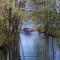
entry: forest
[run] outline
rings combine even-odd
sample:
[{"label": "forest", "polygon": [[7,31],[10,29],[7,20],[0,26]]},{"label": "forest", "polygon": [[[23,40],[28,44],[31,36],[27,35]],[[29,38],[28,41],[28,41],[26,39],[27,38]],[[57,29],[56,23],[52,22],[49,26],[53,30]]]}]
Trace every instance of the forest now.
[{"label": "forest", "polygon": [[[60,9],[57,5],[57,3],[53,0],[0,0],[0,49],[4,49],[2,50],[6,52],[7,51],[10,53],[12,49],[13,58],[9,57],[11,58],[8,60],[18,60],[19,59],[18,56],[20,55],[19,52],[19,45],[18,47],[19,43],[20,38],[19,35],[22,25],[23,21],[25,21],[25,18],[28,17],[28,19],[32,20],[33,26],[35,29],[36,30],[40,33],[40,32],[44,32],[46,40],[46,46],[47,44],[46,48],[47,50],[48,42],[48,37],[51,36],[57,38],[59,38],[60,39],[60,11],[59,13]],[[30,6],[29,4],[31,4],[32,9],[30,10],[26,10],[26,6],[28,7],[28,5]],[[60,48],[60,40],[58,40],[57,40],[59,48]],[[28,3],[30,3],[27,5],[24,4]],[[12,54],[8,55],[11,56],[11,55]],[[57,9],[58,7],[58,11]],[[47,57],[47,54],[46,55]]]}]

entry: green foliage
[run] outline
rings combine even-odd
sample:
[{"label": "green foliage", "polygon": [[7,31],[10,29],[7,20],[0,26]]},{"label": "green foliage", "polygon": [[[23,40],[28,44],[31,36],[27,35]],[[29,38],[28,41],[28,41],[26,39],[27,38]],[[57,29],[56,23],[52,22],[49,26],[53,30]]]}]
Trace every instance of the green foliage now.
[{"label": "green foliage", "polygon": [[[60,24],[56,21],[59,21],[60,23],[59,19],[60,21],[60,14],[57,13],[55,9],[55,4],[53,3],[46,4],[45,2],[45,6],[42,6],[42,9],[39,11],[34,11],[31,13],[31,17],[33,21],[37,26],[38,28],[37,27],[38,31],[40,29],[41,31],[41,27],[43,32],[44,29],[46,29],[41,26],[44,26],[45,27],[47,24],[48,28],[47,26],[48,32],[52,34],[53,31],[53,34],[57,36],[60,35],[60,30],[57,24]],[[40,24],[43,23],[43,25]],[[35,25],[35,27],[36,27],[36,26]]]}]

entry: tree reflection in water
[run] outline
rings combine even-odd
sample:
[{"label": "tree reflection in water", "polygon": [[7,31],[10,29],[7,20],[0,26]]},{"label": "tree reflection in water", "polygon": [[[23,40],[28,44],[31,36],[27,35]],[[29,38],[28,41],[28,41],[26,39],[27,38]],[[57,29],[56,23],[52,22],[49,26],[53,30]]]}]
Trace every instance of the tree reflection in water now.
[{"label": "tree reflection in water", "polygon": [[[24,59],[27,60],[45,60],[46,56],[45,55],[46,46],[44,33],[40,33],[40,34],[37,32],[28,32],[32,34],[28,35],[30,34],[27,33],[27,35],[21,32],[20,34],[22,46],[23,48],[24,53],[23,51],[24,55],[22,53],[22,48],[20,46],[20,50],[21,54],[20,52],[21,56],[21,60],[23,60],[23,55],[24,57]],[[59,55],[60,57],[60,53],[57,43],[56,39],[57,41],[57,39],[53,37],[53,45],[52,44],[52,37],[50,35],[49,40],[48,44],[49,43],[48,45],[48,49],[47,53],[48,51],[47,55],[48,55],[47,57],[49,60],[53,60],[53,57],[54,57],[54,60],[58,60],[60,59]],[[54,47],[54,51],[53,50],[52,46]],[[54,53],[54,56],[53,55],[53,51]],[[28,30],[25,31],[26,33],[27,31]]]}]

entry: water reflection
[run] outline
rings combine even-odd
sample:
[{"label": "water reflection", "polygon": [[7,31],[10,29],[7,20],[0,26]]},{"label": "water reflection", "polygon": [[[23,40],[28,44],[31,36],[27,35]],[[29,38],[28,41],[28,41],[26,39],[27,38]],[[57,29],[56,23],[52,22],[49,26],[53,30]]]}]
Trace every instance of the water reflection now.
[{"label": "water reflection", "polygon": [[[45,60],[46,56],[45,57],[46,49],[46,41],[44,33],[40,33],[40,35],[37,31],[33,32],[29,32],[30,34],[29,36],[28,34],[26,35],[24,31],[21,31],[20,35],[21,41],[20,46],[20,50],[21,60]],[[48,47],[48,52],[47,50],[48,54],[47,55],[49,56],[47,56],[49,60],[59,60],[60,58],[60,52],[59,48],[57,44],[57,41],[56,40],[58,39],[54,38],[53,39],[53,45],[52,42],[52,37],[49,37],[48,41],[49,40],[48,44],[49,42]],[[54,52],[54,56],[53,54]],[[53,48],[54,48],[54,49],[53,50]]]}]

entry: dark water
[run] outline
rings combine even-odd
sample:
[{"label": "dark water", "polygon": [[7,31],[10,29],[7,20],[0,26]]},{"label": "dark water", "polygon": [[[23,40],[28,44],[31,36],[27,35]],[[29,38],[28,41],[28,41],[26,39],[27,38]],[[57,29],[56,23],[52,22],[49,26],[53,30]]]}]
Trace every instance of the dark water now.
[{"label": "dark water", "polygon": [[[46,41],[44,33],[40,33],[40,35],[37,31],[33,32],[30,32],[30,35],[29,35],[26,33],[22,31],[21,30],[20,36],[21,40],[20,45],[20,50],[21,60],[46,60],[46,54],[45,56],[46,50]],[[57,44],[56,38],[53,38],[53,45],[52,42],[52,37],[49,37],[48,41],[49,40],[48,44],[49,42],[47,52],[48,52],[47,55],[48,60],[60,60],[60,51]]]}]

